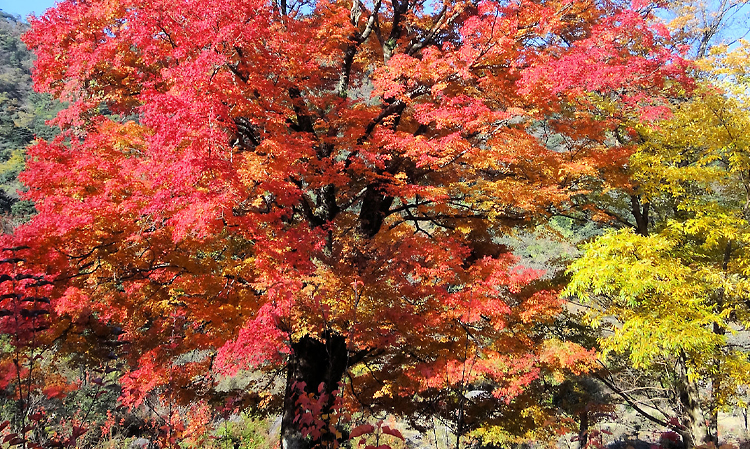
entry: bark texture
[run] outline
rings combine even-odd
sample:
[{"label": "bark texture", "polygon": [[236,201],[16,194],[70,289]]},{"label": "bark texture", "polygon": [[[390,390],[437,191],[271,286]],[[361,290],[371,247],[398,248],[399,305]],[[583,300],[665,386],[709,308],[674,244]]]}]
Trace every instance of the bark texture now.
[{"label": "bark texture", "polygon": [[307,335],[291,345],[293,352],[287,368],[287,378],[281,429],[281,441],[282,449],[310,449],[316,447],[330,447],[337,436],[329,432],[323,432],[319,438],[305,437],[303,427],[299,421],[298,415],[300,408],[298,401],[302,395],[312,395],[314,400],[319,400],[324,395],[323,406],[319,416],[329,416],[333,410],[336,390],[348,366],[349,360],[345,337],[331,332],[326,332],[319,339]]}]

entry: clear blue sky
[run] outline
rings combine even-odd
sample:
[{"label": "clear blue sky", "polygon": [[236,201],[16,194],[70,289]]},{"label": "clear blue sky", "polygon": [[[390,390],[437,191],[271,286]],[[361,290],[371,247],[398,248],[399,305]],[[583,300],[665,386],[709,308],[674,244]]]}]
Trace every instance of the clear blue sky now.
[{"label": "clear blue sky", "polygon": [[55,2],[55,0],[0,0],[0,9],[7,13],[15,15],[19,15],[25,20],[28,15],[34,13],[39,16],[43,14],[45,10],[52,6]]}]

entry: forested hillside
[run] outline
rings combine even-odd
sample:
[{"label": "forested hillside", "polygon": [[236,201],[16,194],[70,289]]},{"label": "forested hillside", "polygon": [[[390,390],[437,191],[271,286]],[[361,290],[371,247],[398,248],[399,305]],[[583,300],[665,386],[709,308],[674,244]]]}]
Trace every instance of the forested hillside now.
[{"label": "forested hillside", "polygon": [[0,196],[5,232],[0,241],[0,447],[89,447],[351,449],[586,447],[727,448],[750,445],[747,416],[750,358],[750,100],[750,45],[742,39],[743,2],[629,2],[584,0],[329,0],[64,0],[28,25],[4,14],[0,23]]},{"label": "forested hillside", "polygon": [[48,95],[34,92],[31,79],[31,69],[34,57],[19,37],[28,29],[28,25],[21,22],[17,18],[0,11],[0,184],[0,209],[3,214],[3,230],[7,232],[33,212],[33,206],[28,202],[19,200],[17,191],[21,186],[17,179],[19,172],[23,169],[25,149],[35,138],[50,139],[58,132],[44,123],[54,117],[61,106]]}]

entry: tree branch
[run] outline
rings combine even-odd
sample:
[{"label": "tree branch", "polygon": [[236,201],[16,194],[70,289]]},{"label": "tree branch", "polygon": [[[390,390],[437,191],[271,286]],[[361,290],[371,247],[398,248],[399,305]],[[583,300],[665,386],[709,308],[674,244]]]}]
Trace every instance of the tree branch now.
[{"label": "tree branch", "polygon": [[619,396],[638,413],[645,418],[661,426],[677,431],[684,430],[677,426],[676,426],[654,416],[646,411],[638,405],[638,403],[622,390],[617,387],[613,382],[594,371],[593,376],[607,386],[612,391]]}]

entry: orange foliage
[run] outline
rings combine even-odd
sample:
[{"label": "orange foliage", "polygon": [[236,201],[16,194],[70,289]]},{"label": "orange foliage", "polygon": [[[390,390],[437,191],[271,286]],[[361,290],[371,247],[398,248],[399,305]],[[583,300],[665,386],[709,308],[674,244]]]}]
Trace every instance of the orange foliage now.
[{"label": "orange foliage", "polygon": [[[312,2],[309,6],[253,0],[93,0],[84,2],[68,0],[33,21],[25,40],[37,53],[36,86],[71,103],[57,120],[64,132],[58,139],[33,145],[23,179],[39,212],[15,237],[37,248],[39,259],[57,273],[62,287],[54,298],[57,311],[81,317],[91,314],[121,325],[132,371],[124,380],[126,403],[136,404],[157,390],[187,401],[210,390],[212,373],[288,365],[292,382],[325,383],[325,390],[304,393],[331,395],[344,371],[313,382],[302,371],[303,349],[342,340],[343,369],[368,366],[351,374],[348,391],[383,403],[434,388],[487,382],[497,397],[509,402],[546,370],[582,369],[587,353],[569,344],[553,351],[537,328],[561,310],[555,293],[535,287],[539,273],[516,267],[517,260],[493,240],[512,227],[572,206],[571,196],[585,190],[591,179],[620,171],[631,149],[610,147],[605,137],[625,119],[662,104],[662,96],[685,80],[682,60],[662,46],[642,15],[607,2],[572,1]],[[287,384],[287,409],[300,396]],[[617,114],[602,105],[617,102]]]}]

